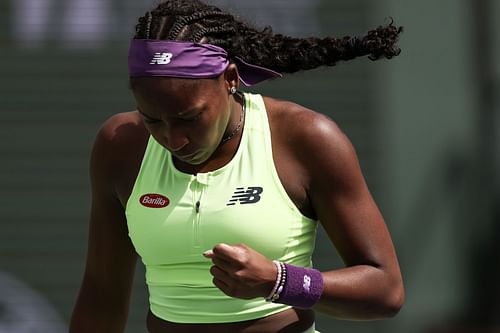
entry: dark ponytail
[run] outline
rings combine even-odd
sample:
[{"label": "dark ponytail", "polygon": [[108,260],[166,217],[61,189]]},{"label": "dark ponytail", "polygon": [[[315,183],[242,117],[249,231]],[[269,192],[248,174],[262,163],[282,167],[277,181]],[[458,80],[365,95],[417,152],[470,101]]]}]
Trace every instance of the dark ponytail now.
[{"label": "dark ponytail", "polygon": [[372,60],[377,60],[383,58],[389,59],[400,54],[400,49],[395,45],[403,28],[394,25],[392,21],[387,25],[379,27],[370,31],[364,37],[322,38],[311,37],[307,38],[295,38],[273,33],[270,27],[259,30],[235,19],[231,14],[224,12],[217,7],[208,5],[198,0],[172,0],[162,2],[151,12],[140,18],[137,26],[135,38],[143,38],[178,40],[213,44],[224,48],[232,59],[237,56],[252,64],[263,66],[284,73],[291,73],[299,71],[312,69],[322,66],[334,66],[337,62],[350,60],[362,56],[367,56]]}]

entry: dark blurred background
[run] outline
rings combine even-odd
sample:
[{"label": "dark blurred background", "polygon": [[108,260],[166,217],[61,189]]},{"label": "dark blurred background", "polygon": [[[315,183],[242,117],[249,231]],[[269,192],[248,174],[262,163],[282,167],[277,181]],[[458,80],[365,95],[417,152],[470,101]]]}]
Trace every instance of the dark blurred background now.
[{"label": "dark blurred background", "polygon": [[[407,332],[430,333],[459,332],[469,333],[500,332],[500,130],[500,1],[488,0],[397,1],[393,0],[285,0],[219,1],[215,2],[259,25],[271,25],[276,32],[300,36],[359,35],[392,18],[406,29],[400,43],[403,53],[391,61],[370,62],[367,58],[294,75],[258,86],[253,91],[295,101],[330,116],[337,121],[356,146],[366,179],[392,233],[406,283],[406,305],[395,319],[378,322],[345,322],[319,315],[317,326],[322,332]],[[84,270],[89,209],[88,158],[94,137],[101,123],[113,114],[134,109],[135,105],[127,85],[126,51],[137,18],[154,5],[151,0],[0,0],[0,332],[65,332]],[[147,300],[142,267],[138,267],[127,333],[144,332]],[[315,264],[321,269],[331,269],[343,265],[321,229],[316,247]]]}]

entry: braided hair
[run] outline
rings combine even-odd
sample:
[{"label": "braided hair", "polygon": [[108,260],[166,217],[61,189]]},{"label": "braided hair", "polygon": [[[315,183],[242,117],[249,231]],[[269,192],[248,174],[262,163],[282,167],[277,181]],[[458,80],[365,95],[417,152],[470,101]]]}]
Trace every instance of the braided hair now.
[{"label": "braided hair", "polygon": [[350,60],[362,56],[367,56],[372,60],[377,60],[383,58],[389,59],[400,54],[401,50],[395,45],[399,35],[402,31],[402,27],[394,26],[392,20],[388,25],[379,27],[370,31],[364,37],[352,37],[348,36],[341,38],[328,37],[324,38],[311,37],[307,38],[295,38],[279,34],[274,34],[269,26],[259,30],[247,24],[237,20],[234,16],[214,6],[206,4],[199,0],[168,0],[161,3],[152,11],[139,18],[134,39],[154,39],[187,41],[201,43],[209,43],[224,48],[227,52],[230,58],[239,57],[250,63],[266,67],[282,73],[292,73],[302,70],[308,70],[323,66],[334,66],[337,62]]}]

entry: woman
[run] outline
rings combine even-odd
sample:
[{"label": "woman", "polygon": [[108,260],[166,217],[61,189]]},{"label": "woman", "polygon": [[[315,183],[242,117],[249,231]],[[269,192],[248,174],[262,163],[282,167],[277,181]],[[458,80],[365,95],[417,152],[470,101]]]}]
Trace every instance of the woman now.
[{"label": "woman", "polygon": [[[140,19],[129,52],[130,85],[137,102],[137,111],[115,115],[98,132],[91,159],[92,205],[87,267],[71,323],[71,332],[123,332],[127,317],[131,285],[138,255],[145,264],[150,300],[147,327],[150,332],[186,332],[287,333],[314,332],[314,310],[340,318],[360,320],[386,318],[398,313],[403,301],[402,280],[394,248],[384,221],[366,186],[353,148],[346,137],[331,119],[293,103],[239,92],[240,81],[250,85],[278,76],[280,72],[290,73],[367,55],[372,59],[391,58],[400,52],[394,45],[401,30],[391,24],[372,31],[364,38],[297,39],[273,34],[269,28],[258,31],[238,21],[231,15],[197,0],[175,0],[164,2]],[[318,220],[320,221],[345,263],[345,268],[324,272],[311,268],[311,259]]]}]

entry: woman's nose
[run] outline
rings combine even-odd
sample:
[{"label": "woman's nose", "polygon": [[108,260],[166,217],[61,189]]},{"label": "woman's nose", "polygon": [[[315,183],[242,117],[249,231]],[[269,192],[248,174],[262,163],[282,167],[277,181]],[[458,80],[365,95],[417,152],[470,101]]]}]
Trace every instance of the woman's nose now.
[{"label": "woman's nose", "polygon": [[175,126],[167,126],[166,130],[164,133],[164,138],[167,149],[171,151],[172,152],[176,152],[180,150],[186,146],[189,142],[188,138],[186,136],[180,128],[176,128]]}]

